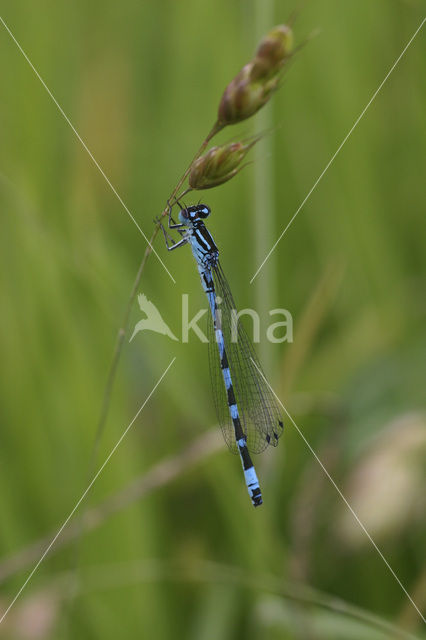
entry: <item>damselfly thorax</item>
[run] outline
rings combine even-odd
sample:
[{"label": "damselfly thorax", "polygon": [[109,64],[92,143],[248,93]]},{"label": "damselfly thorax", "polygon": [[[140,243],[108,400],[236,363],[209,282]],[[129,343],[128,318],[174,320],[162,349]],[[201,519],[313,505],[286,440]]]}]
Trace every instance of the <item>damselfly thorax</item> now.
[{"label": "damselfly thorax", "polygon": [[191,246],[192,252],[196,261],[207,267],[216,265],[219,255],[219,251],[214,241],[212,236],[206,227],[203,220],[210,214],[210,208],[205,205],[198,204],[181,210],[179,214],[179,220],[188,228],[182,236]]}]

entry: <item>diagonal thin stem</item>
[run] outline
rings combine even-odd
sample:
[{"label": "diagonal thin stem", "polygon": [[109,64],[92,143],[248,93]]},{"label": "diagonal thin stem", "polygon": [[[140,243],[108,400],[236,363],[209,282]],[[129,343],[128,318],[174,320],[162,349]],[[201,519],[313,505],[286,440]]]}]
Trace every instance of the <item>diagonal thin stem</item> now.
[{"label": "diagonal thin stem", "polygon": [[[104,392],[100,415],[95,435],[93,448],[89,466],[89,476],[96,459],[100,443],[105,427],[110,405],[112,391],[117,370],[129,324],[130,316],[145,266],[148,259],[153,250],[152,245],[156,238],[161,226],[161,222],[156,222],[153,233],[145,250],[144,255],[138,269],[136,277],[133,284],[121,325],[117,335],[113,356],[108,374]],[[210,140],[224,127],[216,122],[202,144],[188,167],[179,180],[169,199],[174,199],[189,173],[192,166],[195,161],[202,153],[210,141]],[[163,217],[169,213],[166,207],[160,217]],[[184,193],[189,192],[188,188]]]},{"label": "diagonal thin stem", "polygon": [[[153,250],[152,246],[161,227],[159,220],[155,225],[153,233],[146,248],[135,279],[131,291],[121,325],[117,335],[113,356],[108,374],[103,397],[100,416],[95,435],[88,476],[92,469],[96,459],[101,439],[104,432],[110,405],[112,391],[117,370],[129,324],[130,316],[145,266],[148,259]],[[182,175],[168,200],[174,199],[189,173],[193,164],[196,160],[203,152],[211,140],[224,126],[216,122],[211,129],[186,170]],[[166,207],[159,217],[163,217],[169,213]],[[183,192],[185,194],[190,190],[188,189]]]}]

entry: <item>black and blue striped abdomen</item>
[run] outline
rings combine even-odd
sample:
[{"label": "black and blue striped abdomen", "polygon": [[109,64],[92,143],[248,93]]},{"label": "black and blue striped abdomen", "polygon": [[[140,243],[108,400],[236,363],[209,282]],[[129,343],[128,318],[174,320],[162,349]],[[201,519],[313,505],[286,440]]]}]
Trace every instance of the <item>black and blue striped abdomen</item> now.
[{"label": "black and blue striped abdomen", "polygon": [[[262,504],[262,499],[261,492],[257,476],[248,450],[246,437],[242,428],[237,401],[235,395],[233,382],[228,360],[225,342],[217,306],[214,284],[211,271],[208,268],[202,275],[203,287],[206,282],[205,290],[208,297],[214,332],[214,342],[216,343],[222,377],[226,395],[226,403],[233,429],[233,435],[224,430],[225,440],[229,443],[231,438],[237,448],[242,464],[246,483],[248,491],[254,506],[258,506]],[[220,420],[220,413],[218,417],[221,422],[222,430],[224,429],[224,422]],[[211,358],[210,360],[210,366],[212,366]]]}]

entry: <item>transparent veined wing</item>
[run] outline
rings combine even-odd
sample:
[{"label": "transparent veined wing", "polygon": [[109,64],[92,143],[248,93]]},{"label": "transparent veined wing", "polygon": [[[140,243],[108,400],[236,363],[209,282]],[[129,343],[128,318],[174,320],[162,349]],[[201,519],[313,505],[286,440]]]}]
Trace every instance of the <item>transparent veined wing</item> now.
[{"label": "transparent veined wing", "polygon": [[[227,357],[242,428],[247,440],[247,445],[250,452],[259,453],[270,445],[276,446],[283,431],[283,422],[280,410],[274,394],[261,374],[262,369],[252,343],[241,322],[237,320],[234,299],[219,261],[212,269],[217,299],[222,300],[218,306],[218,323],[222,330]],[[216,342],[212,318],[209,322],[209,365],[216,413],[226,442],[231,451],[237,452],[234,430],[229,410],[220,363],[219,351]]]}]

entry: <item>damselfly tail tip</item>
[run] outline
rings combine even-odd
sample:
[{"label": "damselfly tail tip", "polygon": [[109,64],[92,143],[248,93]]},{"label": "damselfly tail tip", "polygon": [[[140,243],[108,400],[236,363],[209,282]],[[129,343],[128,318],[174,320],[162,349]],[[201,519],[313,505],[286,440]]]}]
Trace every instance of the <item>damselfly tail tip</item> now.
[{"label": "damselfly tail tip", "polygon": [[262,505],[263,502],[260,488],[258,486],[256,489],[252,490],[251,497],[252,503],[254,507],[258,507],[258,506]]}]

